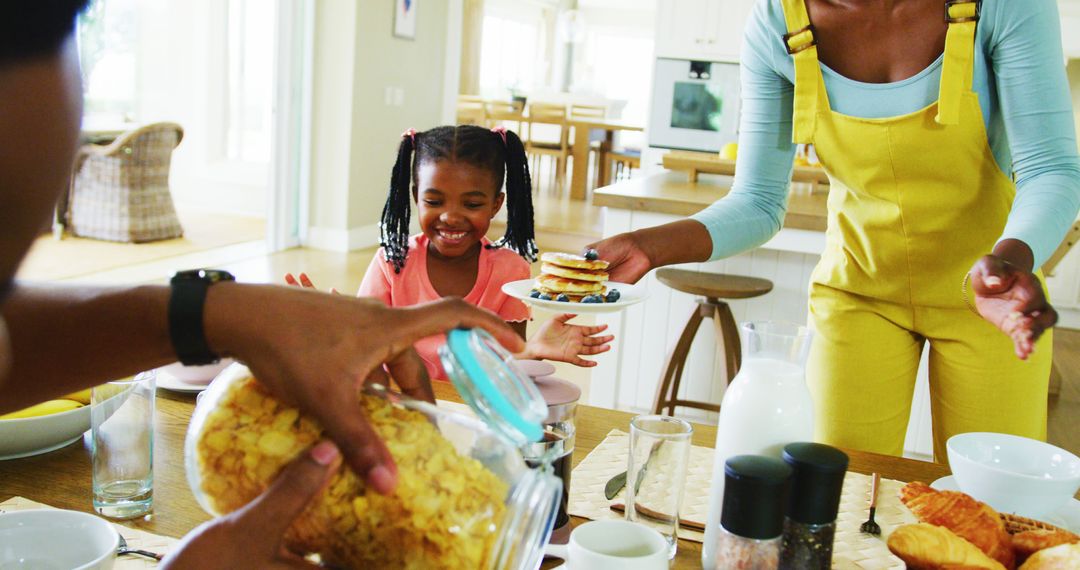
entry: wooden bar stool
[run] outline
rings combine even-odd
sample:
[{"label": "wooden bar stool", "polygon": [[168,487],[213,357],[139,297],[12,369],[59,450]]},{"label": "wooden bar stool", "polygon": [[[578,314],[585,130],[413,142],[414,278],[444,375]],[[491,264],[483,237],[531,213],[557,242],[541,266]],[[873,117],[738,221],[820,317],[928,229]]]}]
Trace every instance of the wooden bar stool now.
[{"label": "wooden bar stool", "polygon": [[698,306],[691,314],[676,345],[669,357],[654,400],[653,413],[673,415],[676,407],[684,407],[719,412],[720,404],[678,399],[678,393],[687,358],[694,338],[704,318],[712,318],[716,333],[718,349],[723,351],[726,368],[726,382],[730,383],[741,367],[741,344],[738,330],[730,308],[724,299],[745,299],[764,295],[772,290],[774,284],[769,280],[743,276],[707,273],[671,268],[662,268],[655,274],[660,282],[675,290],[703,297],[697,300]]}]

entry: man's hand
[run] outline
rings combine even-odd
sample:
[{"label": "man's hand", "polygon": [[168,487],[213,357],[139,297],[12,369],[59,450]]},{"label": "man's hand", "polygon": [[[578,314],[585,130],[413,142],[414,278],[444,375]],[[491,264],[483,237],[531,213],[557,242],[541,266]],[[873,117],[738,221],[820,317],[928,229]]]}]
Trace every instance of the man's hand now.
[{"label": "man's hand", "polygon": [[173,552],[163,560],[162,567],[169,570],[184,569],[206,570],[243,568],[278,569],[318,568],[285,548],[283,538],[287,529],[328,482],[341,463],[339,451],[331,442],[322,441],[285,467],[267,491],[241,509],[202,525],[187,535]]},{"label": "man's hand", "polygon": [[414,398],[430,400],[433,392],[422,365],[417,362],[412,346],[419,339],[460,327],[485,329],[512,352],[520,352],[525,344],[498,316],[454,298],[408,308],[388,308],[378,300],[325,294],[299,288],[222,283],[209,289],[205,314],[207,337],[214,351],[236,357],[249,366],[255,376],[277,396],[319,419],[331,438],[340,446],[347,464],[379,493],[390,493],[397,483],[396,468],[388,451],[358,407],[358,395],[366,378],[385,364],[400,389]]}]

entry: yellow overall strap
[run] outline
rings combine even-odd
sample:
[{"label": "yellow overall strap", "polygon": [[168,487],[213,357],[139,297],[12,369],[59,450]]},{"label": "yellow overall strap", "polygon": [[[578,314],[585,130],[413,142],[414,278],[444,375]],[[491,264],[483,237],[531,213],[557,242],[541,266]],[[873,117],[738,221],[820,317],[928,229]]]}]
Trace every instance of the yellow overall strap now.
[{"label": "yellow overall strap", "polygon": [[940,85],[937,122],[943,125],[954,125],[959,124],[960,104],[963,93],[971,90],[972,84],[976,25],[979,18],[981,0],[948,0],[945,5],[945,16],[948,23]]},{"label": "yellow overall strap", "polygon": [[819,98],[819,84],[822,80],[819,67],[814,29],[809,20],[804,0],[781,0],[788,33],[783,36],[786,48],[793,58],[795,71],[792,138],[794,143],[811,143],[815,132]]}]

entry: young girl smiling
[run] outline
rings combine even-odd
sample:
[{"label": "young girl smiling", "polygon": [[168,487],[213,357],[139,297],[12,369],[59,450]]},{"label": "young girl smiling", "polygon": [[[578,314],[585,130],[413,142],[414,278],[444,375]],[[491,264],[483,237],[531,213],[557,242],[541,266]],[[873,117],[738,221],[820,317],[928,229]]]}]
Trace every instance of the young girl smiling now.
[{"label": "young girl smiling", "polygon": [[[381,219],[381,248],[369,267],[357,294],[377,298],[392,307],[410,306],[453,295],[500,315],[524,337],[530,312],[522,302],[503,293],[502,284],[531,277],[529,262],[535,261],[537,250],[534,239],[531,183],[524,146],[518,136],[510,131],[465,125],[438,127],[425,132],[407,131],[403,135]],[[608,351],[612,335],[599,336],[607,326],[582,326],[566,324],[575,315],[565,314],[543,324],[527,342],[527,350],[514,356],[519,359],[551,359],[589,368],[597,363],[580,357]],[[436,350],[444,341],[441,336],[424,339],[415,345],[432,378],[446,379]],[[508,209],[506,234],[493,244],[486,237],[491,221],[505,203]],[[410,237],[411,203],[416,202],[420,233]],[[303,285],[311,285],[302,274]]]}]

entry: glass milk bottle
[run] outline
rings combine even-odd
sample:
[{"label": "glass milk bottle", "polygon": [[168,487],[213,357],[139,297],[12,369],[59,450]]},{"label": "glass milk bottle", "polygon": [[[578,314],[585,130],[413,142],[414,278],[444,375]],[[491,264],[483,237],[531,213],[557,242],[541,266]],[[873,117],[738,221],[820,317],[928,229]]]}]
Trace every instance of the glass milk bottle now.
[{"label": "glass milk bottle", "polygon": [[724,493],[724,465],[728,458],[739,455],[763,455],[779,458],[785,445],[792,442],[812,441],[814,433],[812,402],[805,380],[805,365],[812,335],[807,327],[784,322],[749,322],[741,324],[743,356],[740,370],[725,392],[720,409],[715,450],[713,477],[709,498],[708,518],[702,557],[704,569],[717,569],[716,551]]}]

